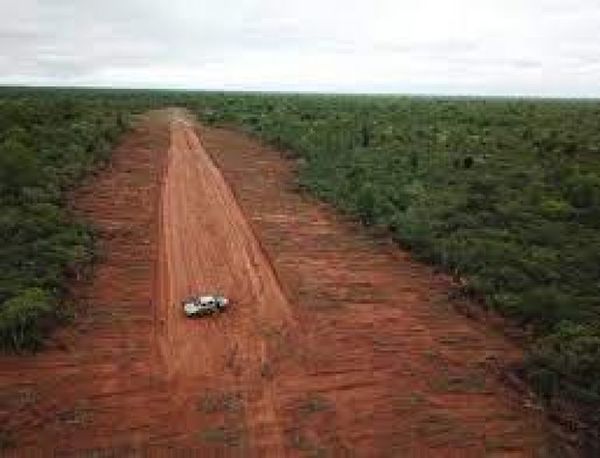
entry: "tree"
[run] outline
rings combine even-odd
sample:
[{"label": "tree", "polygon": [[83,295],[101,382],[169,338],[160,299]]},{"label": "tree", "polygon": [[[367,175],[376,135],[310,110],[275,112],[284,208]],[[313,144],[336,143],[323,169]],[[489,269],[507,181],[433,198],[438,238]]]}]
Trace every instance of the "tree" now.
[{"label": "tree", "polygon": [[36,185],[41,178],[40,166],[32,151],[20,142],[10,137],[0,145],[0,193],[15,196],[19,195],[22,188]]}]

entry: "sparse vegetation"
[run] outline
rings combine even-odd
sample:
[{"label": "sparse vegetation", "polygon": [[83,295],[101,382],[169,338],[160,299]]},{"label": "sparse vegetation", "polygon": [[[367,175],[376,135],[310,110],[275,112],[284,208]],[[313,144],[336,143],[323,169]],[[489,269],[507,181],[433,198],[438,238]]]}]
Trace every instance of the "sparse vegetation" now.
[{"label": "sparse vegetation", "polygon": [[455,418],[448,413],[442,412],[429,414],[420,419],[415,426],[415,434],[424,438],[427,443],[434,448],[439,447],[444,447],[458,439],[463,443],[473,442],[477,439],[476,435],[464,425],[457,422]]},{"label": "sparse vegetation", "polygon": [[332,407],[329,401],[324,397],[316,393],[312,393],[302,400],[299,407],[299,412],[303,417],[307,417],[312,415],[316,413],[323,412],[331,409]]},{"label": "sparse vegetation", "polygon": [[204,429],[200,434],[200,438],[203,442],[221,445],[228,447],[239,447],[243,445],[243,432],[239,430],[230,428],[226,426],[219,426],[219,427]]},{"label": "sparse vegetation", "polygon": [[206,391],[198,403],[198,410],[206,414],[221,412],[240,412],[243,408],[243,401],[241,396],[239,393],[231,392],[218,392]]},{"label": "sparse vegetation", "polygon": [[73,407],[60,410],[56,415],[56,420],[59,424],[64,425],[76,426],[81,427],[87,424],[91,421],[92,412],[86,400],[76,403]]},{"label": "sparse vegetation", "polygon": [[445,371],[439,378],[430,382],[431,387],[436,391],[440,392],[455,393],[485,393],[486,389],[485,374],[478,372],[472,372],[468,374],[453,375]]},{"label": "sparse vegetation", "polygon": [[303,452],[303,455],[312,458],[323,458],[329,456],[328,450],[316,443],[311,440],[304,434],[298,429],[294,429],[290,435],[290,445],[292,448]]},{"label": "sparse vegetation", "polygon": [[261,363],[260,368],[260,376],[268,380],[273,379],[274,375],[274,370],[273,366],[270,362],[266,361],[265,361]]}]

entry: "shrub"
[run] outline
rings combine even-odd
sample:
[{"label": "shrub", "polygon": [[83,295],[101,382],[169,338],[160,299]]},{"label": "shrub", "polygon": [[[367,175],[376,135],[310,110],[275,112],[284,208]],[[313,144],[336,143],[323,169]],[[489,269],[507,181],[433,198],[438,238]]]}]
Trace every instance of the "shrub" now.
[{"label": "shrub", "polygon": [[532,349],[527,361],[530,379],[539,392],[548,398],[567,394],[580,400],[589,401],[600,401],[600,355],[600,328],[566,322],[559,326],[557,331],[538,340]]},{"label": "shrub", "polygon": [[43,324],[52,316],[54,305],[51,295],[46,291],[39,288],[31,288],[23,291],[16,296],[4,302],[0,310],[0,341],[5,348],[10,348],[16,351],[21,351],[25,349],[37,349],[43,341]]}]

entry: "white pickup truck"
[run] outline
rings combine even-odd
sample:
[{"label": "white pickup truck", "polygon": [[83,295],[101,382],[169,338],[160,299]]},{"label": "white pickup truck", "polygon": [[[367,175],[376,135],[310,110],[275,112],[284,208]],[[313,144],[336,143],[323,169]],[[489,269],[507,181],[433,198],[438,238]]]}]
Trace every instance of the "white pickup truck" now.
[{"label": "white pickup truck", "polygon": [[184,312],[187,317],[194,317],[208,315],[224,310],[229,304],[229,299],[220,295],[208,295],[204,296],[200,295],[201,296],[192,296],[182,301]]}]

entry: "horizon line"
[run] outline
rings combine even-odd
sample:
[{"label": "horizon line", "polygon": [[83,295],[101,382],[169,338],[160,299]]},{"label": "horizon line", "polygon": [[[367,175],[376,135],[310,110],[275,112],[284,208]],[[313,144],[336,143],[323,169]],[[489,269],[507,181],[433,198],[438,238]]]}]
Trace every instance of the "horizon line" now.
[{"label": "horizon line", "polygon": [[0,90],[9,89],[75,90],[119,91],[156,92],[221,93],[239,94],[288,95],[358,96],[419,97],[442,98],[466,98],[517,99],[560,100],[600,101],[600,96],[572,95],[550,95],[514,93],[498,94],[474,93],[411,92],[375,91],[371,92],[359,91],[344,91],[304,90],[300,89],[292,90],[277,89],[225,88],[164,87],[156,86],[118,86],[77,84],[73,85],[59,85],[4,83],[0,83]]}]

